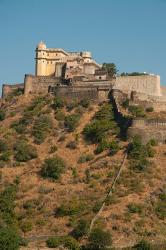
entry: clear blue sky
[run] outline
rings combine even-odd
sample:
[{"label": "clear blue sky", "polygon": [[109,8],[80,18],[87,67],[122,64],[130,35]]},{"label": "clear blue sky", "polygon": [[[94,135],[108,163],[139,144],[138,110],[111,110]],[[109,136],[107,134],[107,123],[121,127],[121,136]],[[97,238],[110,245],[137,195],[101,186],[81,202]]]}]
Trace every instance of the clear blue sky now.
[{"label": "clear blue sky", "polygon": [[92,51],[94,57],[99,63],[106,62],[114,62],[117,66],[120,72],[131,72],[136,71],[160,74],[162,84],[166,84],[166,0],[0,0],[0,84],[7,83],[23,82],[25,72],[34,74],[34,58],[35,56],[34,51],[37,44],[40,40],[44,40],[48,47],[59,47],[71,51],[76,51],[87,50]]}]

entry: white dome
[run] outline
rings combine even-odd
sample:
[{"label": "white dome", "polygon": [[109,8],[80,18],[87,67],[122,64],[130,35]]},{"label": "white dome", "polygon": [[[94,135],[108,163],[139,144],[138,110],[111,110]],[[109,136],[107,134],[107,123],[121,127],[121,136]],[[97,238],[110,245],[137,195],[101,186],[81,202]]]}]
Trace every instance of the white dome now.
[{"label": "white dome", "polygon": [[37,45],[37,49],[46,49],[46,45],[43,41],[39,41],[41,42]]}]

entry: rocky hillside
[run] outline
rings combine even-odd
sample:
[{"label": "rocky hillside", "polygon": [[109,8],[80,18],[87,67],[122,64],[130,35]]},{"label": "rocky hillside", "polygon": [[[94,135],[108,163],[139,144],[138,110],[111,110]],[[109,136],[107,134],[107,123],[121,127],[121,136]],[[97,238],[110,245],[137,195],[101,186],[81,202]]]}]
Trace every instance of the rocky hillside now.
[{"label": "rocky hillside", "polygon": [[[16,250],[20,245],[22,249],[45,249],[49,247],[59,249],[60,245],[67,249],[122,249],[131,249],[132,245],[136,249],[165,249],[166,227],[166,178],[165,174],[166,158],[166,145],[159,145],[153,140],[146,145],[142,145],[139,136],[134,138],[132,142],[122,141],[119,135],[119,129],[116,123],[111,103],[95,104],[85,99],[79,102],[75,101],[68,103],[60,98],[49,95],[45,96],[14,97],[0,102],[0,250]],[[90,223],[99,211],[105,201],[103,209],[95,221],[90,231]],[[111,189],[117,175],[118,177],[113,190]],[[126,153],[127,158],[123,161]]]}]

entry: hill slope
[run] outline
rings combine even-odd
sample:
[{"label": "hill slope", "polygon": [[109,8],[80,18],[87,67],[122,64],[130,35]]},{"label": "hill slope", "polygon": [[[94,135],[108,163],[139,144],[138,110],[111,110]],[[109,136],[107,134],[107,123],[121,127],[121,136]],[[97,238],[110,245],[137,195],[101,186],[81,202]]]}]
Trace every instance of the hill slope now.
[{"label": "hill slope", "polygon": [[[20,96],[8,101],[1,103],[1,112],[6,114],[0,121],[0,152],[1,192],[12,183],[17,183],[16,204],[15,211],[19,233],[30,240],[30,249],[34,249],[39,244],[44,245],[45,237],[53,235],[68,235],[76,228],[80,219],[84,219],[88,225],[100,208],[114,180],[124,156],[128,142],[121,141],[118,137],[118,129],[116,124],[113,120],[113,114],[108,115],[109,109],[106,104],[101,105],[89,104],[85,99],[79,104],[75,102],[68,104],[59,99],[52,96],[40,96],[26,97]],[[94,225],[112,233],[113,246],[120,248],[131,246],[143,238],[151,241],[162,243],[166,236],[164,195],[165,187],[166,145],[157,145],[152,148],[156,151],[153,158],[148,158],[149,164],[146,169],[138,170],[131,167],[134,158],[128,157],[112,196],[107,200],[107,204]],[[58,174],[58,178],[54,179],[52,174],[48,179],[41,171],[48,158],[58,158],[63,160],[65,166],[62,173]],[[79,243],[84,245],[87,241],[87,236],[78,238]],[[86,134],[84,127],[97,121],[93,128],[88,128]],[[85,136],[91,136],[89,130],[93,135],[88,142]]]}]

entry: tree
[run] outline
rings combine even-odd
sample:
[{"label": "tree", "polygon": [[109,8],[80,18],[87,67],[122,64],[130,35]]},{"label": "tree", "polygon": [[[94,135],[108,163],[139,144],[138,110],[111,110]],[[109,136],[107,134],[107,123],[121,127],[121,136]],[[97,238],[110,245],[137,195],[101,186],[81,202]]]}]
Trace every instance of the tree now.
[{"label": "tree", "polygon": [[56,111],[57,108],[62,108],[66,105],[65,104],[64,100],[60,97],[56,96],[54,100],[53,107]]},{"label": "tree", "polygon": [[27,144],[27,142],[23,140],[22,141],[18,141],[14,146],[15,153],[14,158],[19,162],[26,162],[32,159],[37,158],[37,151],[35,147],[29,144]]},{"label": "tree", "polygon": [[69,132],[73,132],[75,130],[79,123],[80,117],[80,115],[78,114],[72,114],[65,117],[65,119],[64,124],[66,128],[67,128]]},{"label": "tree", "polygon": [[46,115],[40,115],[40,116],[36,118],[35,122],[33,127],[32,134],[33,135],[35,140],[34,140],[36,144],[39,144],[43,143],[47,136],[49,132],[52,127],[52,118],[51,120],[50,116]]},{"label": "tree", "polygon": [[111,235],[109,231],[105,231],[100,228],[94,228],[89,237],[89,240],[91,249],[100,250],[104,250],[109,246],[112,244],[112,239]]},{"label": "tree", "polygon": [[0,230],[0,250],[18,250],[19,248],[20,237],[18,236],[17,232],[14,228],[10,227],[1,227]]},{"label": "tree", "polygon": [[108,73],[109,77],[112,77],[110,78],[115,77],[116,73],[117,73],[117,69],[115,64],[113,63],[103,63],[102,68],[104,70]]},{"label": "tree", "polygon": [[72,232],[72,236],[77,239],[87,234],[89,226],[89,225],[87,221],[83,219],[82,219],[80,220],[79,220],[77,225]]},{"label": "tree", "polygon": [[4,110],[0,110],[0,121],[4,120],[6,116],[6,112]]},{"label": "tree", "polygon": [[41,175],[46,178],[50,178],[54,180],[55,180],[59,179],[60,175],[64,172],[65,167],[65,163],[62,158],[61,158],[58,156],[53,156],[55,157],[45,159],[44,163],[41,170]]}]

